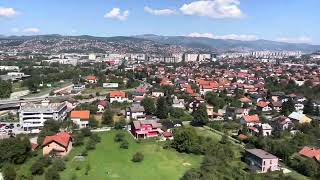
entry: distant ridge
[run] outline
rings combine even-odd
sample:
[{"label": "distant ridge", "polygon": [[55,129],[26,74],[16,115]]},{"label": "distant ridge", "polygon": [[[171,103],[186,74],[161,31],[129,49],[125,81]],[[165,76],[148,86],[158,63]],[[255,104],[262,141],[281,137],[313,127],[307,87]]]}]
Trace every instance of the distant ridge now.
[{"label": "distant ridge", "polygon": [[162,43],[180,45],[191,47],[199,47],[203,48],[216,49],[224,51],[230,51],[253,50],[279,50],[298,51],[298,50],[310,53],[316,51],[320,51],[320,45],[314,45],[303,43],[290,43],[274,41],[260,39],[260,40],[249,41],[245,41],[228,39],[215,39],[203,37],[176,36],[160,36],[152,34],[146,34],[142,35],[133,36],[139,38],[146,39]]},{"label": "distant ridge", "polygon": [[226,52],[232,51],[236,52],[270,50],[271,51],[302,51],[307,53],[320,52],[320,45],[314,45],[302,43],[291,43],[281,42],[266,40],[262,40],[246,41],[226,39],[214,39],[203,37],[174,36],[163,36],[152,34],[147,34],[131,36],[124,36],[102,37],[92,36],[88,35],[68,36],[56,34],[48,34],[46,35],[20,36],[6,36],[0,35],[0,40],[19,40],[23,41],[26,40],[39,39],[43,40],[50,39],[75,38],[90,40],[94,40],[108,42],[106,41],[122,42],[120,41],[136,43],[150,41],[161,44],[166,45],[177,45],[192,48],[204,49],[209,51]]}]

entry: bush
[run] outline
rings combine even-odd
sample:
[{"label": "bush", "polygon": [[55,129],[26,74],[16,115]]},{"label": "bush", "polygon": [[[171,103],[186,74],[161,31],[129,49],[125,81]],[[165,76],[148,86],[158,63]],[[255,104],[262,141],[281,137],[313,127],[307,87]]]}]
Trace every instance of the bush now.
[{"label": "bush", "polygon": [[46,156],[39,158],[38,162],[39,160],[41,164],[45,167],[47,167],[52,164],[52,159],[50,157]]},{"label": "bush", "polygon": [[85,175],[88,175],[91,168],[90,164],[87,164],[85,171]]},{"label": "bush", "polygon": [[138,152],[134,154],[132,158],[132,161],[135,162],[142,162],[144,158],[143,154],[139,152]]},{"label": "bush", "polygon": [[92,133],[90,129],[88,128],[83,128],[82,130],[81,128],[81,133],[84,137],[88,137],[92,135]]},{"label": "bush", "polygon": [[78,146],[83,145],[84,141],[84,135],[81,133],[75,132],[77,133],[74,133],[72,137],[73,137],[73,146]]},{"label": "bush", "polygon": [[64,161],[62,159],[58,159],[54,161],[52,167],[53,165],[53,169],[54,168],[58,171],[62,171],[66,168],[65,165]]},{"label": "bush", "polygon": [[121,142],[123,143],[120,144],[120,148],[124,149],[128,149],[129,147],[129,143],[125,140]]},{"label": "bush", "polygon": [[101,137],[96,134],[92,134],[90,137],[90,139],[91,139],[97,143],[101,142]]},{"label": "bush", "polygon": [[31,169],[31,173],[34,175],[41,175],[45,172],[44,171],[43,165],[39,160],[37,161],[33,164],[32,163]]},{"label": "bush", "polygon": [[86,150],[91,150],[95,149],[96,142],[94,140],[90,139],[89,140],[86,146]]},{"label": "bush", "polygon": [[87,156],[88,155],[88,151],[89,150],[85,149],[79,154],[82,156]]},{"label": "bush", "polygon": [[45,180],[60,180],[60,176],[57,170],[58,169],[52,168],[50,168],[46,171],[45,176]]},{"label": "bush", "polygon": [[119,133],[117,133],[114,139],[115,142],[121,142],[125,140],[125,134],[121,132]]},{"label": "bush", "polygon": [[6,165],[2,168],[3,174],[5,180],[15,180],[16,176],[16,172],[14,166],[10,164]]}]

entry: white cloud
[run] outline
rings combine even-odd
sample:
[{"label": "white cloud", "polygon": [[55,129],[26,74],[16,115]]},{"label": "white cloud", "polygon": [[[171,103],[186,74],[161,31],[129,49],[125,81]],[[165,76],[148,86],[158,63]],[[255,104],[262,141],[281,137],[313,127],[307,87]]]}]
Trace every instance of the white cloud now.
[{"label": "white cloud", "polygon": [[11,17],[17,15],[17,11],[16,10],[12,8],[0,7],[0,18],[3,17],[7,17],[5,18]]},{"label": "white cloud", "polygon": [[277,41],[292,43],[311,43],[312,41],[313,40],[309,37],[305,36],[302,36],[298,37],[282,37],[277,39]]},{"label": "white cloud", "polygon": [[40,29],[33,27],[29,27],[31,28],[26,28],[22,30],[22,32],[29,33],[31,33],[36,34],[40,32]]},{"label": "white cloud", "polygon": [[227,39],[236,40],[249,41],[253,41],[258,39],[258,37],[254,35],[246,35],[240,34],[242,35],[235,34],[219,35],[215,35],[211,33],[201,33],[193,32],[195,33],[191,33],[187,36],[192,37],[204,37],[214,39]]},{"label": "white cloud", "polygon": [[122,12],[121,12],[120,8],[114,8],[110,11],[108,12],[103,16],[106,18],[121,20],[122,20],[122,21],[127,19],[129,15],[129,11],[127,10],[126,10]]},{"label": "white cloud", "polygon": [[167,16],[177,14],[175,10],[171,9],[153,9],[147,6],[145,8],[144,6],[144,11],[154,15],[161,16]]},{"label": "white cloud", "polygon": [[195,1],[188,4],[184,4],[180,9],[181,12],[186,15],[207,16],[207,17],[219,19],[224,18],[236,18],[243,17],[243,14],[239,6],[240,6],[240,1],[238,0],[202,0],[198,1]]}]

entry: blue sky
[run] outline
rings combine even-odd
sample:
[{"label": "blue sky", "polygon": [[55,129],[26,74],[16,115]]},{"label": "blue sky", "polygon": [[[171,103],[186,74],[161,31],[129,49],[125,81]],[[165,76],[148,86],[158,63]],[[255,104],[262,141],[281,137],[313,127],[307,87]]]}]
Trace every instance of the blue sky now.
[{"label": "blue sky", "polygon": [[320,44],[319,27],[320,12],[318,12],[320,5],[320,0],[213,0],[209,1],[205,0],[0,0],[0,34],[9,35],[57,34],[72,35],[86,34],[100,36],[132,35],[143,34],[176,35],[203,36],[212,38],[233,39],[247,40],[264,39],[292,42],[305,42],[315,44]]}]

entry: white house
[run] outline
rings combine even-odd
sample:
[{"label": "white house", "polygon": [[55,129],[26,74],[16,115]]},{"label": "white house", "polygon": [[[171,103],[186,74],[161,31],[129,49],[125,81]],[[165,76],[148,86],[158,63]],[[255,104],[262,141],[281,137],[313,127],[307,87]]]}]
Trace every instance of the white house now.
[{"label": "white house", "polygon": [[73,123],[77,125],[80,129],[83,128],[89,127],[90,111],[86,110],[82,110],[80,111],[72,111],[70,115],[70,117]]}]

